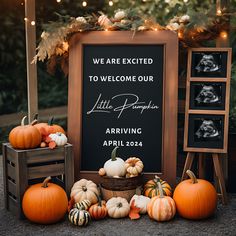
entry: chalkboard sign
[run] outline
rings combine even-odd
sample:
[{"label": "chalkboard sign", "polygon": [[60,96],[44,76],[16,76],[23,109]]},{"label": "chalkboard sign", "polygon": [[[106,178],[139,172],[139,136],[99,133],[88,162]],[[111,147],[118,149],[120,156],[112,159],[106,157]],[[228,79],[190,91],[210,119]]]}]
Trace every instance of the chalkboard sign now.
[{"label": "chalkboard sign", "polygon": [[[175,175],[176,152],[177,74],[177,36],[170,32],[157,33],[153,32],[138,33],[133,39],[131,32],[92,32],[88,34],[76,36],[72,39],[70,55],[69,100],[68,127],[69,140],[74,144],[76,156],[75,160],[78,167],[78,177],[84,177],[96,180],[97,171],[110,157],[110,153],[115,146],[119,146],[118,156],[125,159],[132,156],[139,157],[144,163],[144,172],[150,175],[156,173],[166,178],[170,181],[174,181]],[[169,52],[172,47],[171,56]]]}]

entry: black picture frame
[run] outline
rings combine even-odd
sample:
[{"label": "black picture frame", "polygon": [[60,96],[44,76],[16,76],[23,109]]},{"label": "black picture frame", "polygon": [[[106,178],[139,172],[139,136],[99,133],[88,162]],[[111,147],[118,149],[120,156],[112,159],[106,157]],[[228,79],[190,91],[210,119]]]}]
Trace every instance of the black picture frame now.
[{"label": "black picture frame", "polygon": [[227,76],[227,64],[228,52],[226,51],[192,51],[191,75],[191,77],[212,78],[226,78]]},{"label": "black picture frame", "polygon": [[224,145],[224,130],[225,126],[224,121],[224,115],[220,115],[200,114],[190,114],[189,116],[188,129],[188,147],[197,148],[206,148],[219,149],[223,149]]},{"label": "black picture frame", "polygon": [[225,110],[225,106],[226,88],[226,83],[222,82],[190,82],[190,109],[199,110]]}]

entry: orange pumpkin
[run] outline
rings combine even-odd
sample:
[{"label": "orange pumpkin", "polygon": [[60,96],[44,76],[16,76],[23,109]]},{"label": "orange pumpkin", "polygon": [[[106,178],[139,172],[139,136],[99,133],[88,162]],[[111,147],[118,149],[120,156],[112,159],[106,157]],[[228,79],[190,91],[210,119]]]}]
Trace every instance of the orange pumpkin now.
[{"label": "orange pumpkin", "polygon": [[34,122],[28,125],[24,125],[26,117],[26,116],[22,119],[21,124],[21,126],[18,126],[12,129],[9,135],[9,141],[13,148],[20,149],[27,149],[34,148],[40,145],[41,141],[41,135],[37,128],[33,125],[35,124]]},{"label": "orange pumpkin", "polygon": [[36,223],[45,224],[49,224],[54,223],[62,219],[67,211],[68,201],[67,196],[65,192],[61,187],[57,185],[52,183],[48,183],[51,178],[49,177],[44,180],[43,183],[36,184],[29,187],[26,191],[23,197],[22,204],[23,211],[26,217],[31,221]]},{"label": "orange pumpkin", "polygon": [[[66,134],[65,130],[60,126],[55,124],[53,124],[53,121],[54,117],[51,117],[48,122],[49,123],[39,123],[34,126],[39,130],[42,135],[45,135],[45,131],[48,135],[52,133],[60,132],[64,134]],[[42,128],[44,129],[42,132]]]},{"label": "orange pumpkin", "polygon": [[158,184],[160,195],[158,196],[153,197],[147,206],[147,211],[150,218],[155,220],[158,221],[168,221],[172,219],[175,215],[176,211],[175,203],[173,199],[172,198],[168,196],[164,196],[161,184],[159,181]]},{"label": "orange pumpkin", "polygon": [[102,219],[106,217],[108,212],[106,207],[106,203],[105,201],[101,201],[101,199],[98,195],[98,203],[97,203],[93,205],[89,208],[89,212],[92,218],[93,219],[98,220]]},{"label": "orange pumpkin", "polygon": [[172,196],[172,190],[170,186],[167,182],[162,180],[157,176],[154,176],[156,177],[152,180],[150,180],[144,185],[144,189],[143,194],[147,197],[151,198],[160,195],[159,187],[158,186],[158,182],[160,182],[163,190],[163,194],[167,196]]},{"label": "orange pumpkin", "polygon": [[189,219],[203,219],[208,217],[212,215],[216,209],[217,203],[217,194],[215,189],[211,183],[205,180],[201,179],[197,179],[193,172],[187,169],[187,173],[191,179],[185,180],[178,184],[174,192],[173,198],[175,200],[178,213],[183,217]]}]

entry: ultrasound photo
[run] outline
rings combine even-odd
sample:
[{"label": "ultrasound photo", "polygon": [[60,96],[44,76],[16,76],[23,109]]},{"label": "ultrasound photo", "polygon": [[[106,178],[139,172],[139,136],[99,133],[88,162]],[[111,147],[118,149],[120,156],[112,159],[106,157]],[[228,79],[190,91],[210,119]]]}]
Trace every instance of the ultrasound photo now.
[{"label": "ultrasound photo", "polygon": [[202,54],[202,58],[201,59],[195,68],[199,74],[199,72],[212,72],[219,71],[221,67],[221,66],[222,65],[218,64],[220,62],[216,62],[215,57],[214,59],[214,54],[206,55],[208,54]]},{"label": "ultrasound photo", "polygon": [[221,77],[226,77],[227,69],[227,52],[192,52],[192,61],[191,76],[194,77],[218,77],[223,78]]},{"label": "ultrasound photo", "polygon": [[209,82],[191,82],[190,87],[190,109],[202,109],[207,110],[205,109],[214,110],[224,110],[225,106],[225,100],[226,84],[223,82],[217,82],[213,83]]},{"label": "ultrasound photo", "polygon": [[195,139],[196,141],[201,140],[205,140],[220,139],[221,136],[220,132],[214,122],[215,121],[209,120],[202,120],[200,126],[199,125],[200,122],[196,122],[195,129]]},{"label": "ultrasound photo", "polygon": [[190,114],[189,118],[188,135],[188,146],[190,147],[205,148],[215,148],[219,149],[223,148],[224,134],[224,115],[216,115],[196,114]]}]

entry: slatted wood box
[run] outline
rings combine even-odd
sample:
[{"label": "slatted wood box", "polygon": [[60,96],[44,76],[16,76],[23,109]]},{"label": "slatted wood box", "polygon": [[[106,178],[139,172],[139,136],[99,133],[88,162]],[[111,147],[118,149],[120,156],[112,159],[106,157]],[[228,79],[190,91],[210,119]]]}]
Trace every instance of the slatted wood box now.
[{"label": "slatted wood box", "polygon": [[42,178],[49,176],[53,177],[53,182],[57,183],[63,187],[67,193],[68,197],[70,193],[71,188],[74,182],[74,162],[72,148],[72,144],[67,144],[62,147],[58,147],[52,150],[48,148],[40,148],[24,150],[17,150],[12,147],[9,143],[3,143],[3,166],[4,184],[4,188],[5,208],[10,211],[19,218],[24,218],[22,210],[22,200],[24,193],[28,186],[34,183],[42,182]]}]

